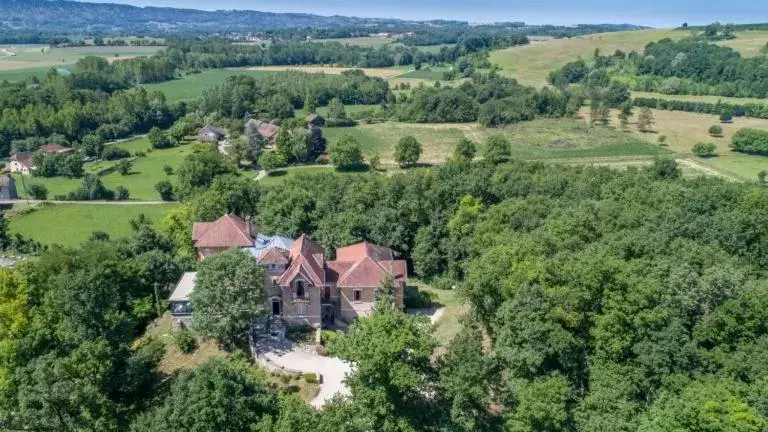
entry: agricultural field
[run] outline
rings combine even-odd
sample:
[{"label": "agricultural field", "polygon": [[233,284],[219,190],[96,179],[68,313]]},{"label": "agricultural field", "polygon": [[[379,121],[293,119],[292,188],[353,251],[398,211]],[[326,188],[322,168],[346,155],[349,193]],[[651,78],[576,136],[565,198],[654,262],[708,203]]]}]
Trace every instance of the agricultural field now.
[{"label": "agricultural field", "polygon": [[249,70],[240,68],[233,68],[229,69],[218,69],[210,70],[196,74],[191,74],[175,80],[160,83],[144,84],[143,87],[148,91],[158,91],[163,92],[169,102],[175,102],[195,99],[201,95],[204,89],[220,84],[230,76],[239,75],[246,75],[255,77],[267,75],[271,72]]},{"label": "agricultural field", "polygon": [[404,74],[399,77],[405,79],[416,79],[436,81],[443,81],[443,74],[451,69],[450,67],[426,67],[419,70],[414,70]]},{"label": "agricultural field", "polygon": [[105,232],[112,237],[123,237],[131,234],[130,220],[142,213],[159,226],[165,213],[176,205],[174,204],[140,205],[132,204],[46,204],[38,207],[26,214],[14,216],[9,221],[9,229],[11,233],[17,233],[45,244],[57,243],[67,246],[76,246],[88,238],[91,233],[98,230]]},{"label": "agricultural field", "polygon": [[690,32],[667,29],[654,29],[624,32],[602,33],[571,38],[555,39],[532,42],[531,44],[509,48],[492,52],[490,56],[491,63],[499,65],[502,69],[503,74],[516,78],[522,83],[539,87],[545,85],[549,72],[581,57],[585,59],[592,56],[596,48],[604,54],[613,52],[618,49],[627,52],[633,50],[641,52],[647,43],[665,38],[680,39],[690,35]]},{"label": "agricultural field", "polygon": [[400,138],[407,135],[412,135],[422,144],[423,152],[420,161],[424,163],[442,163],[451,157],[455,143],[462,137],[466,137],[476,142],[481,152],[483,142],[489,134],[500,133],[506,135],[512,143],[512,157],[523,159],[544,159],[563,158],[654,155],[665,154],[670,151],[656,145],[609,128],[589,128],[582,119],[539,119],[510,126],[501,129],[488,129],[474,123],[448,124],[422,124],[389,122],[369,124],[362,124],[349,128],[325,128],[324,133],[330,143],[346,134],[353,135],[360,143],[366,158],[378,153],[384,165],[394,165],[393,156],[395,145]]},{"label": "agricultural field", "polygon": [[88,56],[102,56],[111,61],[142,56],[152,55],[162,49],[162,47],[133,47],[129,46],[121,47],[93,46],[58,48],[51,48],[46,45],[0,45],[0,80],[17,81],[22,80],[28,76],[42,76],[51,68],[64,68],[75,63],[81,58]]},{"label": "agricultural field", "polygon": [[383,36],[363,36],[365,37],[343,38],[320,39],[313,42],[330,43],[336,42],[347,45],[354,45],[362,47],[367,47],[378,48],[395,42],[394,39]]}]

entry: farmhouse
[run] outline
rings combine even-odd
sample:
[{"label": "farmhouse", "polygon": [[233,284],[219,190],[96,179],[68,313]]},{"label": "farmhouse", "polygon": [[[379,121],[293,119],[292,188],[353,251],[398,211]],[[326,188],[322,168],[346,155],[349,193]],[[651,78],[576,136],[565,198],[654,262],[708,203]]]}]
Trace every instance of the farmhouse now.
[{"label": "farmhouse", "polygon": [[7,164],[6,169],[12,173],[18,173],[26,175],[30,174],[34,167],[32,163],[31,152],[20,152],[14,154],[10,156]]},{"label": "farmhouse", "polygon": [[272,123],[266,122],[262,120],[253,119],[249,119],[246,123],[244,129],[247,136],[250,132],[250,131],[254,131],[269,141],[273,142],[279,130],[279,126]]},{"label": "farmhouse", "polygon": [[217,142],[221,140],[225,137],[225,134],[220,130],[211,126],[206,126],[201,128],[198,134],[198,140],[202,142]]},{"label": "farmhouse", "polygon": [[[407,269],[405,261],[396,259],[392,250],[387,247],[364,242],[337,249],[335,260],[326,261],[324,249],[304,235],[296,239],[261,234],[255,225],[232,214],[228,214],[214,222],[202,222],[194,224],[192,238],[199,260],[233,247],[250,253],[265,270],[266,275],[267,307],[272,316],[279,317],[290,326],[308,324],[315,327],[333,327],[338,319],[348,323],[360,316],[369,315],[375,302],[379,297],[383,285],[389,284],[393,290],[395,306],[403,308],[403,293],[407,278]],[[194,287],[194,274],[184,274],[169,300],[172,306],[172,314],[179,317],[187,317],[194,313],[188,299]]]},{"label": "farmhouse", "polygon": [[15,183],[12,177],[8,175],[0,176],[0,200],[8,200],[17,199],[18,197],[16,188]]}]

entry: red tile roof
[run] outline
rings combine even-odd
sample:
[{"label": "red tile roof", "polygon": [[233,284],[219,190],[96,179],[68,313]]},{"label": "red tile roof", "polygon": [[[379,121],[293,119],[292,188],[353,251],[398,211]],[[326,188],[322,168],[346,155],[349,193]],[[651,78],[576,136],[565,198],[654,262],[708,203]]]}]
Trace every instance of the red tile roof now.
[{"label": "red tile roof", "polygon": [[270,247],[267,251],[263,252],[259,258],[259,262],[263,264],[287,264],[289,261],[287,254],[283,251],[276,247]]},{"label": "red tile roof", "polygon": [[22,165],[28,168],[32,168],[31,153],[29,152],[20,152],[12,155],[9,159],[15,161],[19,162]]},{"label": "red tile roof", "polygon": [[254,124],[256,127],[257,132],[265,138],[270,139],[276,135],[279,130],[279,126],[275,125],[276,124],[266,122],[261,120],[251,119],[247,121],[247,125]]},{"label": "red tile roof", "polygon": [[213,222],[198,222],[193,225],[192,239],[196,248],[211,247],[248,247],[254,245],[253,235],[255,231],[252,226],[250,234],[248,231],[248,223],[241,218],[233,214],[228,214]]},{"label": "red tile roof", "polygon": [[47,153],[59,153],[70,152],[74,150],[73,148],[67,147],[62,146],[58,144],[45,144],[47,145],[40,146],[37,150]]},{"label": "red tile roof", "polygon": [[296,276],[300,274],[306,279],[316,286],[323,286],[325,279],[325,272],[324,249],[317,244],[311,241],[306,235],[302,234],[291,246],[289,257],[290,257],[291,263],[284,273],[278,278],[277,283],[282,286],[286,286],[290,284]]},{"label": "red tile roof", "polygon": [[390,260],[394,260],[394,254],[390,248],[366,242],[362,242],[356,244],[337,249],[336,258],[339,261],[359,261],[366,257],[370,257],[376,261]]},{"label": "red tile roof", "polygon": [[407,269],[406,262],[402,260],[395,260],[391,248],[365,242],[364,242],[337,249],[337,260],[326,262],[329,270],[329,279],[336,282],[339,287],[378,287],[386,277],[391,277],[397,282],[403,284],[407,283]]}]

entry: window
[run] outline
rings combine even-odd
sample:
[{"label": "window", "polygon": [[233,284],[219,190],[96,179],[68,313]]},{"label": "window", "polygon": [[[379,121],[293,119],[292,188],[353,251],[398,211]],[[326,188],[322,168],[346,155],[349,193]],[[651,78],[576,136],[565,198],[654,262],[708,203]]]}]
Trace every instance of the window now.
[{"label": "window", "polygon": [[280,304],[280,300],[276,299],[273,299],[272,302],[272,313],[275,317],[276,316],[280,315],[280,311],[281,309]]},{"label": "window", "polygon": [[296,310],[297,316],[305,316],[307,315],[307,311],[308,305],[305,303],[298,303],[296,306]]},{"label": "window", "polygon": [[204,258],[205,257],[209,257],[211,254],[211,249],[207,248],[203,251]]},{"label": "window", "polygon": [[375,301],[379,300],[380,296],[380,290],[378,289],[374,289],[373,294],[374,301]]},{"label": "window", "polygon": [[304,281],[299,280],[301,281],[297,281],[296,286],[296,297],[298,298],[302,298],[305,296]]},{"label": "window", "polygon": [[359,289],[355,289],[353,292],[353,300],[356,302],[361,302],[362,295],[362,291]]}]

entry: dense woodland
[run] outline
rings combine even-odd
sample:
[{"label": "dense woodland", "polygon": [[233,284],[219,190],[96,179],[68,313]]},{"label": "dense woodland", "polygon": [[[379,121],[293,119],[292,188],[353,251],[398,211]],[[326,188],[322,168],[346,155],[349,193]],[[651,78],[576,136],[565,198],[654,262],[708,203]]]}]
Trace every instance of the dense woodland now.
[{"label": "dense woodland", "polygon": [[[763,430],[767,418],[768,348],[766,263],[768,198],[762,188],[714,179],[682,180],[675,162],[662,160],[650,168],[625,171],[512,162],[499,164],[456,162],[443,167],[415,170],[389,177],[370,174],[298,176],[278,188],[259,188],[254,182],[221,172],[169,217],[166,227],[153,227],[137,219],[134,237],[116,242],[99,235],[76,250],[51,248],[36,262],[0,273],[4,320],[0,326],[0,422],[15,429],[172,431],[217,429],[226,423],[229,430],[296,430],[359,431],[488,430],[547,431]],[[436,344],[426,322],[380,304],[372,318],[362,319],[329,346],[332,353],[357,363],[349,382],[351,393],[318,412],[273,389],[238,356],[212,361],[194,370],[164,377],[154,369],[164,350],[160,341],[137,337],[153,313],[153,284],[165,287],[193,264],[186,254],[191,220],[213,219],[228,210],[255,215],[264,232],[294,235],[306,232],[328,249],[362,239],[392,246],[411,263],[414,274],[446,288],[455,285],[471,307],[460,332],[437,361],[431,356]]]}]

